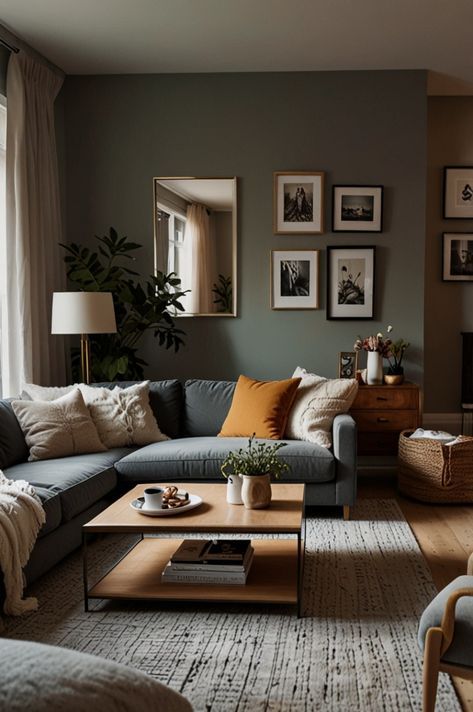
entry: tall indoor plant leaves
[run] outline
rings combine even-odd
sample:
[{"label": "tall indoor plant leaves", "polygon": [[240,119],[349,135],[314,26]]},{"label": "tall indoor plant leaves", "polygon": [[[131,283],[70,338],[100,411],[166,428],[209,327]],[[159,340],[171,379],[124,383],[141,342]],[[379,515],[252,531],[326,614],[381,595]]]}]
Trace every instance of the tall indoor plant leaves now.
[{"label": "tall indoor plant leaves", "polygon": [[[112,292],[117,324],[117,334],[91,335],[92,367],[92,377],[94,381],[135,380],[143,378],[146,362],[137,355],[139,342],[146,331],[152,330],[160,345],[177,351],[184,343],[182,330],[176,327],[172,314],[185,310],[179,300],[186,293],[179,290],[181,282],[175,273],[165,274],[160,272],[144,281],[135,279],[139,274],[127,265],[134,260],[133,252],[143,247],[137,243],[129,241],[127,237],[120,237],[114,228],[110,228],[108,236],[95,236],[98,242],[97,250],[93,250],[75,243],[61,245],[67,253],[64,259],[67,266],[67,275],[74,288],[80,291]],[[78,377],[78,350],[73,351],[73,376]]]}]

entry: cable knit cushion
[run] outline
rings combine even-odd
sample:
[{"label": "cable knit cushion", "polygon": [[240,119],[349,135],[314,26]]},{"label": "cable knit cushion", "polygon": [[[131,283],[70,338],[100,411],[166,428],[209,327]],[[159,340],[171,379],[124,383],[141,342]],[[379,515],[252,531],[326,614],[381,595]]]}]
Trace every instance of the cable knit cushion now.
[{"label": "cable knit cushion", "polygon": [[0,639],[0,710],[11,712],[23,712],[30,710],[36,712],[88,712],[95,710],[102,712],[192,712],[192,706],[183,696],[134,668],[95,656],[63,648],[30,642]]},{"label": "cable knit cushion", "polygon": [[34,384],[24,383],[21,398],[24,399],[48,401],[53,401],[71,392],[78,387],[78,384],[62,387],[45,387]]},{"label": "cable knit cushion", "polygon": [[39,401],[17,400],[12,401],[12,408],[18,420],[30,452],[29,461],[57,458],[87,453],[100,452],[106,449],[100,439],[96,428],[79,389],[76,389],[54,401]]},{"label": "cable knit cushion", "polygon": [[358,384],[355,379],[328,379],[309,373],[305,369],[297,367],[292,377],[302,379],[296,393],[286,426],[285,437],[291,439],[299,439],[315,443],[327,448],[332,446],[331,431],[334,417],[339,414],[348,412],[357,394]]},{"label": "cable knit cushion", "polygon": [[79,385],[86,404],[102,441],[107,448],[125,447],[134,445],[141,446],[170,439],[161,432],[153,414],[149,401],[149,380],[126,388],[115,387],[111,390],[107,388],[87,386],[83,384]]}]

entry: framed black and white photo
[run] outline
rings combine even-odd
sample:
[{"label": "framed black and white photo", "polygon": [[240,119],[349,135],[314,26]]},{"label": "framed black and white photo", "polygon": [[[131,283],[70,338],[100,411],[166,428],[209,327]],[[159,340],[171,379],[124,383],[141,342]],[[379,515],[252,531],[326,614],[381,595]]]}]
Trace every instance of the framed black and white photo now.
[{"label": "framed black and white photo", "polygon": [[335,185],[333,189],[333,232],[382,232],[383,203],[383,186],[345,186]]},{"label": "framed black and white photo", "polygon": [[443,281],[466,281],[473,282],[473,233],[443,233]]},{"label": "framed black and white photo", "polygon": [[444,204],[443,217],[450,219],[473,219],[473,167],[460,166],[444,167]]},{"label": "framed black and white photo", "polygon": [[301,171],[297,172],[274,172],[274,234],[310,234],[323,233],[324,228],[323,211],[324,199],[324,172],[308,172]]},{"label": "framed black and white photo", "polygon": [[271,254],[271,308],[276,309],[317,309],[319,305],[318,297],[319,291],[319,250],[286,250],[273,250]]},{"label": "framed black and white photo", "polygon": [[355,247],[327,247],[327,319],[355,319],[362,320],[373,319],[374,303],[375,247],[371,246],[359,246]]},{"label": "framed black and white photo", "polygon": [[358,359],[358,352],[340,352],[339,356],[338,377],[352,379],[356,378],[357,365]]}]

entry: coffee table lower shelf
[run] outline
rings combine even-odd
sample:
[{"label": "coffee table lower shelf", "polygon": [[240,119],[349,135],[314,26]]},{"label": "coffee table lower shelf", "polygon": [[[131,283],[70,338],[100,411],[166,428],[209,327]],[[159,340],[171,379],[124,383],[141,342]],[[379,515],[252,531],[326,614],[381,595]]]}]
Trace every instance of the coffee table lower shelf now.
[{"label": "coffee table lower shelf", "polygon": [[296,539],[251,540],[255,550],[254,560],[245,585],[225,585],[197,584],[161,582],[161,573],[171,556],[181,543],[182,539],[164,539],[148,537],[143,539],[101,579],[89,589],[85,580],[85,598],[86,610],[88,599],[131,599],[177,601],[210,601],[298,605],[298,578],[302,573],[298,568],[298,543]]}]

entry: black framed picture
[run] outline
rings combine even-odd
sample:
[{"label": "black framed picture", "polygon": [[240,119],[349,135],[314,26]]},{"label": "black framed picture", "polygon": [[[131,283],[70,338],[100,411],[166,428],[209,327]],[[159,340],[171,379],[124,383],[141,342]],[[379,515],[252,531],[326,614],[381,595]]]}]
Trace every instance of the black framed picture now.
[{"label": "black framed picture", "polygon": [[455,282],[462,281],[473,282],[473,233],[443,233],[443,272],[442,277],[444,281],[450,281]]},{"label": "black framed picture", "polygon": [[338,377],[341,378],[346,378],[351,379],[356,378],[357,365],[358,361],[358,352],[339,352]]},{"label": "black framed picture", "polygon": [[368,320],[374,318],[375,257],[375,246],[334,247],[330,245],[327,249],[327,319],[349,319]]},{"label": "black framed picture", "polygon": [[319,234],[324,232],[324,217],[323,213],[324,201],[324,173],[309,171],[282,171],[274,173],[273,201],[274,221],[273,228],[275,234]]},{"label": "black framed picture", "polygon": [[334,185],[333,190],[333,224],[332,228],[334,232],[382,232],[383,205],[383,186],[346,186]]},{"label": "black framed picture", "polygon": [[447,219],[473,219],[473,167],[463,166],[448,166],[444,168],[444,188],[443,217]]},{"label": "black framed picture", "polygon": [[272,250],[271,255],[271,309],[317,309],[319,305],[318,297],[319,293],[319,250],[310,250],[297,249],[293,250]]}]

